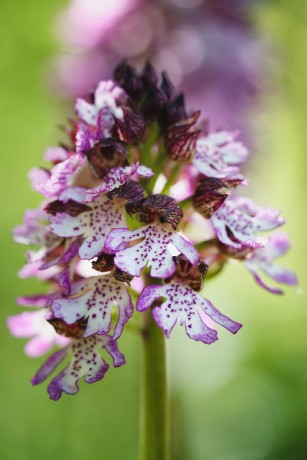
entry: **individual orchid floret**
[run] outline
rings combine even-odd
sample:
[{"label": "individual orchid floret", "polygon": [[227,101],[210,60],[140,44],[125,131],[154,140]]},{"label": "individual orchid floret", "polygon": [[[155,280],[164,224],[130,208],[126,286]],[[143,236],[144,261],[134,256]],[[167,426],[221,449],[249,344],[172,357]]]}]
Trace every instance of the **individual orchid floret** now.
[{"label": "individual orchid floret", "polygon": [[274,294],[283,294],[283,291],[279,288],[268,285],[261,277],[261,271],[270,278],[275,281],[286,285],[295,286],[297,285],[297,276],[292,272],[285,268],[275,264],[275,259],[276,259],[284,255],[290,248],[290,244],[287,235],[281,232],[279,232],[272,235],[267,245],[263,248],[257,249],[246,257],[245,262],[245,266],[253,275],[258,284],[265,289]]},{"label": "individual orchid floret", "polygon": [[75,107],[78,117],[84,122],[90,125],[96,126],[98,129],[101,137],[110,137],[114,122],[114,118],[123,119],[123,111],[121,106],[126,104],[127,96],[122,88],[119,87],[109,80],[100,82],[94,94],[94,103],[91,104],[82,99],[77,99]]},{"label": "individual orchid floret", "polygon": [[[106,238],[104,250],[108,253],[116,254],[114,260],[117,267],[133,276],[140,276],[143,269],[146,266],[150,267],[150,276],[160,278],[166,278],[172,275],[176,268],[169,246],[172,245],[181,253],[185,255],[192,265],[198,262],[199,256],[197,251],[192,244],[177,233],[173,229],[170,224],[157,224],[155,225],[149,225],[132,231],[125,228],[120,228],[112,230]],[[131,247],[128,247],[129,243],[137,242],[139,240],[143,240]]]},{"label": "individual orchid floret", "polygon": [[[73,258],[76,254],[76,247],[80,246],[77,241],[72,241],[69,245],[65,244],[63,239],[51,232],[47,224],[49,219],[49,211],[39,209],[35,210],[28,210],[25,214],[24,224],[15,227],[13,232],[14,240],[25,244],[38,245],[42,247],[34,251],[27,251],[27,255],[28,263],[20,273],[21,277],[33,276],[35,275],[41,278],[49,279],[53,278],[52,274],[57,274],[60,270],[54,266],[57,264],[67,265]],[[43,270],[47,270],[46,274],[38,273]],[[52,271],[47,271],[51,267],[55,267]],[[81,206],[86,207],[83,203]],[[48,209],[49,204],[45,209]]]},{"label": "individual orchid floret", "polygon": [[216,232],[218,239],[223,243],[238,249],[242,249],[243,247],[256,248],[265,246],[269,239],[256,236],[257,232],[275,229],[284,224],[284,220],[279,210],[273,210],[269,208],[259,207],[249,199],[241,197],[234,197],[227,199],[224,203],[213,215],[211,219],[213,227]]},{"label": "individual orchid floret", "polygon": [[65,332],[71,339],[71,343],[67,346],[51,355],[38,371],[31,381],[33,385],[39,384],[46,380],[69,354],[71,357],[68,364],[50,383],[48,387],[48,392],[51,399],[58,400],[64,392],[68,394],[75,394],[79,391],[78,383],[82,376],[87,383],[93,383],[102,379],[107,371],[109,366],[100,355],[100,350],[105,349],[108,354],[112,357],[114,367],[119,367],[125,364],[125,359],[122,353],[118,349],[116,341],[107,335],[103,336],[96,335],[86,338],[82,338],[82,329],[76,325],[71,326],[72,332],[68,332],[70,328],[64,325]]},{"label": "individual orchid floret", "polygon": [[[79,249],[79,254],[82,259],[91,259],[101,253],[103,249],[106,237],[112,228],[120,228],[126,225],[123,200],[110,200],[106,195],[101,195],[90,207],[90,211],[81,212],[78,216],[73,216],[66,212],[57,213],[50,217],[51,224],[50,227],[54,233],[62,237],[70,237],[82,235],[84,240]],[[77,188],[73,188],[65,192],[65,197],[74,201],[80,202],[80,195],[82,201],[87,189]]]},{"label": "individual orchid floret", "polygon": [[248,151],[242,143],[236,140],[238,136],[238,132],[218,131],[219,132],[210,133],[205,137],[197,140],[195,154],[193,161],[193,163],[199,172],[209,177],[221,178],[240,177],[240,166],[248,158]]},{"label": "individual orchid floret", "polygon": [[[133,231],[123,228],[113,229],[106,238],[104,250],[106,253],[115,254],[114,262],[119,269],[134,276],[139,276],[145,266],[150,266],[150,274],[152,277],[163,278],[169,277],[174,273],[176,266],[170,248],[171,245],[178,251],[186,256],[189,261],[194,264],[198,261],[199,257],[198,253],[192,244],[177,233],[176,230],[183,214],[176,202],[173,198],[163,195],[156,194],[150,196],[135,206],[133,211],[138,214],[141,221],[150,224]],[[130,243],[135,245],[128,247]]]},{"label": "individual orchid floret", "polygon": [[[168,339],[171,332],[178,320],[185,328],[187,335],[194,340],[202,342],[209,345],[218,339],[217,332],[208,325],[208,317],[216,323],[224,327],[234,334],[240,329],[242,325],[235,322],[226,316],[222,314],[213,306],[211,302],[203,297],[192,289],[189,284],[191,280],[187,277],[181,278],[178,276],[182,270],[182,266],[179,271],[166,285],[153,285],[145,287],[140,296],[137,302],[136,309],[141,312],[150,308],[152,304],[160,299],[163,299],[159,305],[154,307],[152,311],[153,316],[157,324],[164,332]],[[204,273],[198,277],[203,278]]]},{"label": "individual orchid floret", "polygon": [[58,334],[57,333],[47,320],[50,318],[50,313],[45,309],[32,311],[27,311],[20,314],[8,317],[7,324],[10,331],[13,336],[21,338],[28,338],[30,339],[25,346],[24,350],[27,355],[33,357],[37,357],[42,355],[49,351],[55,344],[61,347],[65,346],[69,343],[69,339]]},{"label": "individual orchid floret", "polygon": [[126,285],[114,278],[112,274],[101,276],[93,277],[73,283],[69,297],[56,299],[52,304],[51,308],[56,318],[60,318],[68,324],[72,324],[83,318],[87,319],[87,324],[84,333],[84,338],[97,333],[101,335],[108,334],[111,328],[113,307],[118,306],[118,319],[114,331],[113,339],[117,339],[121,334],[125,324],[129,319],[133,312],[133,305],[129,294]]},{"label": "individual orchid floret", "polygon": [[220,207],[228,197],[234,188],[239,185],[246,185],[246,181],[240,178],[236,179],[219,179],[212,177],[205,177],[200,180],[196,188],[195,193],[193,197],[193,205],[196,210],[206,218],[210,218],[216,210],[220,208]]}]

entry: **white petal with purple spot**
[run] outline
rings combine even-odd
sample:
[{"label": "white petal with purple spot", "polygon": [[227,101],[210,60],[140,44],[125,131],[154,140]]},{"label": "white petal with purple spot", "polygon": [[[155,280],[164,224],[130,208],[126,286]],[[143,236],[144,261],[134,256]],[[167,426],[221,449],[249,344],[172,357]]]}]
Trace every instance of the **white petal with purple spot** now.
[{"label": "white petal with purple spot", "polygon": [[57,197],[69,186],[72,185],[72,181],[76,174],[82,166],[86,158],[81,154],[76,153],[72,155],[67,159],[57,164],[51,169],[50,174],[50,178],[40,183],[36,184],[35,189],[48,198]]},{"label": "white petal with purple spot", "polygon": [[181,325],[184,325],[187,335],[194,340],[209,344],[217,340],[217,332],[209,327],[205,322],[203,313],[209,316],[212,320],[221,325],[234,334],[240,329],[242,325],[233,321],[229,318],[221,313],[206,299],[186,285],[182,285],[175,281],[165,285],[154,285],[145,287],[137,303],[136,307],[138,311],[142,311],[146,310],[151,306],[153,302],[160,298],[165,298],[162,304],[153,308],[153,316],[158,325],[165,333],[168,338],[178,319]]},{"label": "white petal with purple spot", "polygon": [[[116,253],[114,261],[118,268],[134,276],[140,276],[142,270],[146,265],[151,267],[150,273],[152,277],[162,278],[166,278],[170,276],[174,273],[176,267],[169,246],[171,244],[175,246],[181,253],[185,255],[190,262],[194,264],[198,261],[199,255],[194,246],[173,230],[171,225],[149,225],[136,230],[131,231],[127,229],[115,229],[110,232],[106,240],[104,251],[110,253]],[[132,247],[127,248],[128,242],[136,242],[139,240],[143,240]]]},{"label": "white petal with purple spot", "polygon": [[74,394],[78,392],[78,381],[83,377],[87,383],[93,383],[102,379],[107,371],[109,366],[100,355],[100,349],[104,349],[109,353],[113,360],[114,367],[118,367],[125,364],[125,359],[121,352],[117,349],[117,344],[110,336],[92,336],[92,337],[77,339],[73,340],[70,346],[65,349],[55,353],[46,361],[36,374],[32,380],[32,384],[35,385],[42,383],[55,369],[71,351],[72,356],[66,368],[59,373],[51,382],[48,387],[48,392],[51,399],[58,400],[64,392],[68,394]]},{"label": "white petal with purple spot", "polygon": [[215,212],[211,218],[212,224],[220,241],[225,244],[241,250],[244,247],[256,248],[265,246],[268,242],[268,238],[263,238],[256,236],[257,232],[269,230],[276,228],[285,223],[279,211],[266,208],[259,207],[250,200],[242,197],[236,197],[232,198],[228,198],[220,208]]},{"label": "white petal with purple spot", "polygon": [[67,298],[61,298],[57,299],[53,302],[51,307],[55,317],[62,319],[68,324],[72,324],[82,318],[87,318],[87,326],[84,335],[86,337],[95,334],[105,334],[109,333],[112,321],[112,315],[113,307],[118,306],[118,319],[114,331],[114,339],[117,339],[121,334],[126,323],[133,313],[133,305],[129,294],[125,284],[115,279],[113,276],[105,275],[106,276],[94,277],[83,280],[72,285],[71,296]]},{"label": "white petal with purple spot", "polygon": [[59,213],[50,218],[51,223],[50,227],[53,232],[62,237],[69,237],[83,235],[85,239],[81,245],[79,250],[79,254],[82,259],[91,259],[102,252],[106,237],[113,228],[121,227],[126,225],[123,203],[115,200],[109,200],[105,195],[101,195],[92,205],[91,211],[84,212],[76,216],[71,216],[65,213]]},{"label": "white petal with purple spot", "polygon": [[139,162],[130,166],[112,168],[104,178],[101,184],[96,187],[91,189],[87,189],[84,199],[84,203],[88,203],[94,201],[99,196],[103,193],[106,193],[112,190],[121,186],[130,179],[136,174],[147,178],[152,176],[153,172],[148,168],[144,166],[139,166]]},{"label": "white petal with purple spot", "polygon": [[288,285],[293,286],[297,285],[298,282],[297,277],[294,273],[283,267],[275,264],[275,259],[283,255],[288,251],[290,244],[287,235],[281,232],[277,232],[279,233],[273,234],[268,244],[263,248],[258,249],[245,259],[245,266],[253,275],[257,283],[262,287],[272,293],[277,294],[283,294],[282,290],[269,285],[261,279],[261,271],[274,281]]},{"label": "white petal with purple spot", "polygon": [[248,155],[248,151],[244,145],[236,140],[238,133],[234,132],[221,131],[219,132],[212,133],[205,137],[197,140],[196,145],[195,155],[193,159],[193,163],[199,172],[209,177],[226,178],[233,176],[239,177],[240,166],[246,159]]}]

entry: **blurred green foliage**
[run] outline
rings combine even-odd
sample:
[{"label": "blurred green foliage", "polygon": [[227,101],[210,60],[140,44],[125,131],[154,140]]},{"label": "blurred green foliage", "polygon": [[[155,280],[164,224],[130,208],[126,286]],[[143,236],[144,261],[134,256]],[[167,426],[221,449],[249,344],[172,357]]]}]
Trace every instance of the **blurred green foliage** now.
[{"label": "blurred green foliage", "polygon": [[[283,262],[299,273],[301,290],[286,289],[286,296],[276,298],[257,287],[250,276],[240,264],[227,267],[221,277],[208,284],[205,293],[224,312],[245,325],[235,338],[222,330],[218,344],[206,347],[188,340],[178,326],[169,343],[170,383],[172,394],[173,432],[173,460],[302,460],[307,458],[307,333],[306,295],[303,290],[306,285],[306,155],[307,86],[307,1],[274,0],[263,4],[257,13],[258,28],[277,43],[272,51],[271,64],[275,74],[272,90],[259,100],[260,114],[251,114],[256,133],[256,151],[248,174],[251,178],[253,195],[260,204],[280,207],[288,221],[286,228],[293,242],[293,249]],[[50,2],[1,0],[0,59],[0,121],[2,155],[1,170],[2,252],[1,291],[2,305],[1,328],[1,383],[0,458],[7,460],[49,460],[53,459],[78,460],[85,458],[136,459],[138,446],[139,345],[137,336],[121,338],[120,347],[126,354],[127,365],[117,370],[110,370],[104,381],[91,386],[82,384],[80,393],[74,397],[65,396],[57,403],[49,401],[45,386],[32,388],[29,382],[42,360],[31,360],[22,354],[23,341],[10,338],[5,326],[5,316],[20,312],[14,301],[15,296],[38,291],[43,288],[37,281],[17,279],[15,274],[24,262],[23,248],[11,242],[11,228],[21,222],[24,209],[37,206],[40,197],[31,191],[26,176],[32,166],[42,164],[41,155],[47,145],[55,144],[60,135],[55,124],[64,121],[66,108],[51,98],[46,83],[48,58],[57,52],[51,31],[54,16],[65,1],[57,0]]]}]

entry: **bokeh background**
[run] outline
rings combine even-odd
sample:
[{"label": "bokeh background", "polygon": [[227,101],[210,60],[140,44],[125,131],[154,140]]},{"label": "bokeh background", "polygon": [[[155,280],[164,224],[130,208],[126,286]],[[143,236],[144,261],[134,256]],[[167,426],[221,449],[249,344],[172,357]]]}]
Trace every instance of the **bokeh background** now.
[{"label": "bokeh background", "polygon": [[[168,349],[173,423],[172,432],[172,460],[302,460],[307,458],[307,367],[306,230],[307,226],[306,203],[307,44],[307,1],[272,0],[254,3],[251,18],[255,34],[266,42],[257,91],[243,118],[252,150],[252,158],[246,172],[251,180],[250,194],[258,203],[280,208],[287,219],[286,229],[293,243],[293,249],[282,263],[297,272],[300,282],[299,289],[287,289],[283,297],[275,297],[259,288],[240,264],[227,267],[220,277],[206,285],[206,296],[224,312],[245,325],[236,337],[220,331],[220,341],[209,347],[188,340],[181,328],[177,327],[168,343]],[[140,358],[139,338],[133,335],[122,337],[120,346],[126,355],[127,365],[117,370],[110,370],[105,380],[92,386],[81,384],[81,390],[76,397],[65,396],[57,403],[49,401],[45,386],[33,388],[28,383],[43,359],[33,360],[22,355],[23,341],[11,338],[5,326],[5,316],[20,312],[13,299],[18,295],[39,292],[42,287],[37,281],[17,279],[16,273],[24,263],[24,248],[11,241],[11,228],[21,222],[24,209],[37,206],[41,197],[30,190],[26,172],[34,165],[43,165],[41,156],[46,146],[55,144],[61,136],[56,125],[64,121],[72,106],[67,93],[60,88],[55,61],[67,46],[56,31],[56,17],[67,4],[66,0],[54,0],[50,2],[1,0],[0,58],[1,202],[2,219],[1,232],[1,375],[0,458],[6,460],[51,459],[80,460],[85,458],[136,459],[138,450],[138,434]]]}]

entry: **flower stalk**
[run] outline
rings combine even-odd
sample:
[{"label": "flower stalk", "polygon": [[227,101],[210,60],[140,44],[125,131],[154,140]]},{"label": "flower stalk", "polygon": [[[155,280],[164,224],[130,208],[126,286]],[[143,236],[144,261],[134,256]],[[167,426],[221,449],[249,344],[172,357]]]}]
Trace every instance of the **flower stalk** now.
[{"label": "flower stalk", "polygon": [[169,460],[169,409],[167,379],[165,338],[163,333],[157,325],[152,317],[151,310],[146,310],[144,317],[144,328],[142,336],[143,356],[143,384],[142,386],[140,440],[141,438],[140,453],[140,460]]}]

